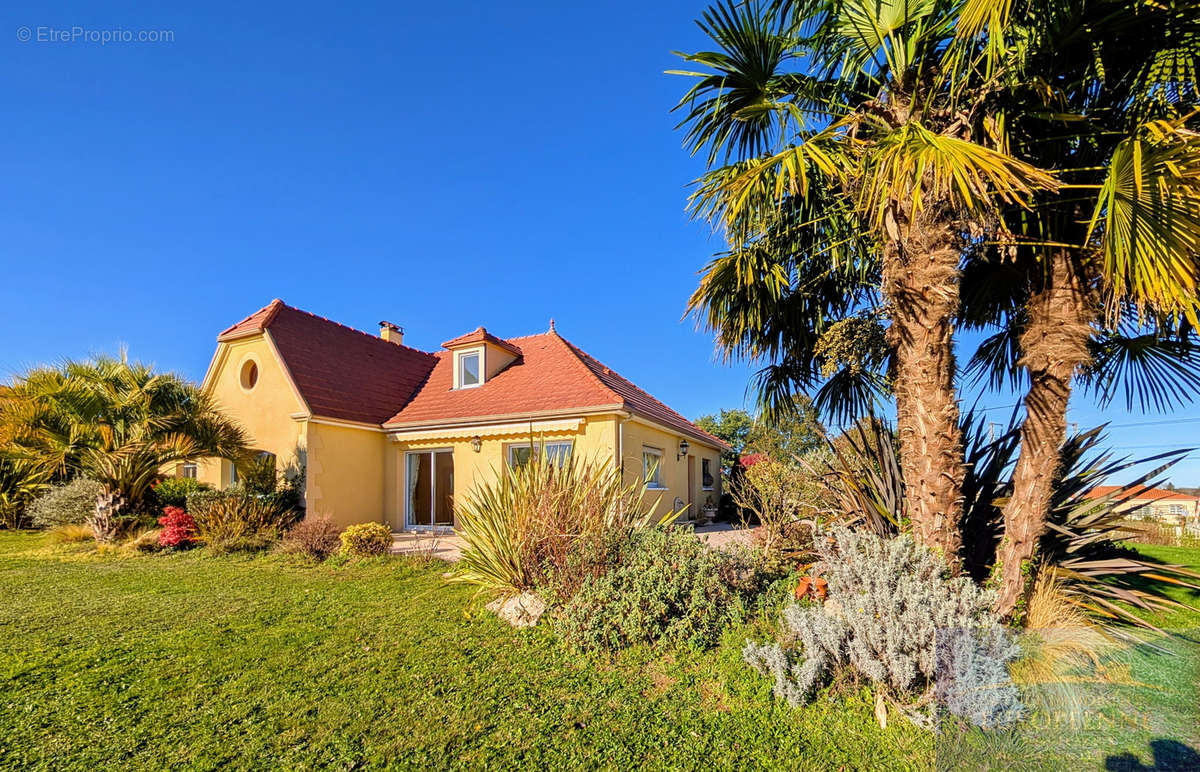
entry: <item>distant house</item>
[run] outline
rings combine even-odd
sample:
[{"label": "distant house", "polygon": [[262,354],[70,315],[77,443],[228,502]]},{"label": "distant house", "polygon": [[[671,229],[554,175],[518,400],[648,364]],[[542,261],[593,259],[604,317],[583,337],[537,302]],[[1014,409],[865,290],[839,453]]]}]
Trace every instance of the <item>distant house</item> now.
[{"label": "distant house", "polygon": [[[307,512],[330,517],[339,524],[379,520],[398,530],[453,526],[455,497],[540,453],[556,461],[572,456],[612,460],[630,484],[649,478],[659,509],[686,508],[690,516],[720,496],[721,453],[729,447],[559,335],[552,324],[546,333],[503,339],[481,328],[446,341],[436,353],[405,346],[400,327],[383,321],[377,337],[275,301],[222,332],[203,385],[224,411],[244,425],[260,455],[275,460],[277,468],[304,467]],[[212,459],[181,466],[176,473],[222,487],[238,481],[239,470],[228,461]]]},{"label": "distant house", "polygon": [[[1119,507],[1132,519],[1154,519],[1170,525],[1187,526],[1193,529],[1200,525],[1200,497],[1185,493],[1163,489],[1143,487],[1137,490],[1134,496]],[[1098,486],[1088,493],[1088,498],[1095,499],[1116,494],[1121,490],[1121,486]],[[1126,494],[1121,494],[1122,499]]]}]

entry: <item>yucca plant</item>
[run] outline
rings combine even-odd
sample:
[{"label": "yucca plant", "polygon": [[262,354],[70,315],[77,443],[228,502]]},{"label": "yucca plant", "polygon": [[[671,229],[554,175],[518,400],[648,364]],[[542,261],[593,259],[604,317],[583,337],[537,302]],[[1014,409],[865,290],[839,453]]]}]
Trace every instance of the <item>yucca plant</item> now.
[{"label": "yucca plant", "polygon": [[[1049,526],[1039,543],[1038,551],[1043,564],[1060,580],[1065,598],[1104,623],[1113,633],[1123,634],[1123,625],[1131,624],[1158,631],[1143,613],[1190,607],[1165,595],[1162,590],[1166,584],[1200,590],[1200,574],[1179,566],[1144,560],[1124,547],[1135,535],[1126,530],[1127,505],[1142,489],[1163,483],[1159,476],[1191,451],[1173,451],[1133,462],[1100,449],[1103,438],[1101,426],[1070,437],[1062,450],[1064,475],[1055,488]],[[1107,478],[1135,466],[1160,462],[1159,466],[1100,498],[1088,498],[1087,493]]]},{"label": "yucca plant", "polygon": [[619,469],[607,460],[569,458],[560,462],[536,454],[527,463],[496,473],[494,481],[476,487],[456,504],[456,531],[466,544],[451,580],[477,585],[482,591],[501,596],[516,595],[551,581],[566,596],[588,575],[601,567],[605,541],[654,524],[667,525],[682,513],[673,511],[655,521],[651,515],[659,501],[649,495],[646,482],[626,484]]}]

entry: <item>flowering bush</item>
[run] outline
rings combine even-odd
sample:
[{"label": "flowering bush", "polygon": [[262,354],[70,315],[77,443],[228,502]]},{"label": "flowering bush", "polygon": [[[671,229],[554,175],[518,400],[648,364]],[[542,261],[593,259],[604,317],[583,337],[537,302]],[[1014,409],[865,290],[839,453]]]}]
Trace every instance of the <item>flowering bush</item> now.
[{"label": "flowering bush", "polygon": [[372,522],[352,525],[348,527],[341,533],[340,538],[343,552],[352,556],[374,556],[386,554],[394,543],[390,528],[382,523]]},{"label": "flowering bush", "polygon": [[195,520],[183,508],[168,506],[163,509],[164,515],[158,519],[158,524],[164,527],[158,538],[158,545],[165,548],[172,548],[192,545],[197,532]]}]

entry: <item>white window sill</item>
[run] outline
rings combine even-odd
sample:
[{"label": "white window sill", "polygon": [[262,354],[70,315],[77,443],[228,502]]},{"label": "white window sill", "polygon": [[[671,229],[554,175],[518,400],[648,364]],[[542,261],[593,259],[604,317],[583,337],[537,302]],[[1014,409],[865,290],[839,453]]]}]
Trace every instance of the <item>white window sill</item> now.
[{"label": "white window sill", "polygon": [[648,485],[647,488],[648,490],[665,491],[670,489],[666,486],[656,485]]}]

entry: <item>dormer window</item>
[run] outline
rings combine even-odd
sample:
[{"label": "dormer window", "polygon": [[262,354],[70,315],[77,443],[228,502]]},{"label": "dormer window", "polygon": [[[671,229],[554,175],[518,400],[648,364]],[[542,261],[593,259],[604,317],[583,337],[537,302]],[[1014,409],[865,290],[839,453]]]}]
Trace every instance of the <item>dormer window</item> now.
[{"label": "dormer window", "polygon": [[478,386],[482,384],[482,350],[477,350],[456,352],[457,378],[456,388],[469,388]]}]

